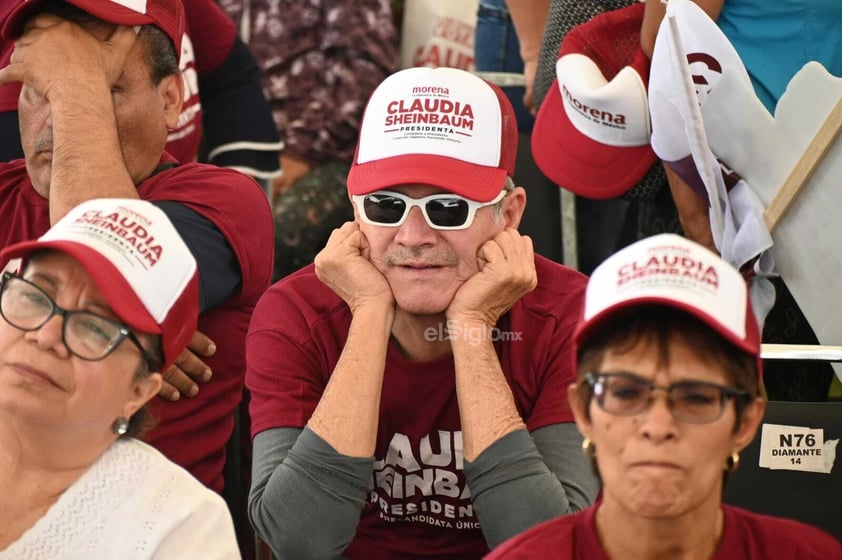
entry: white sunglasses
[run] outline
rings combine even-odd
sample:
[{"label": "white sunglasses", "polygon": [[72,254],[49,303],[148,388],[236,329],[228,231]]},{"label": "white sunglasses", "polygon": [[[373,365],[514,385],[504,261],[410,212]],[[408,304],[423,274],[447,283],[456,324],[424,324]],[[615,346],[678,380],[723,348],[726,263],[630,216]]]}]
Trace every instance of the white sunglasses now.
[{"label": "white sunglasses", "polygon": [[509,191],[503,190],[490,202],[478,202],[453,194],[436,194],[416,199],[397,192],[384,190],[364,195],[352,195],[352,199],[363,221],[371,225],[389,227],[399,227],[404,223],[412,207],[419,207],[428,225],[435,230],[460,230],[470,227],[478,209],[496,204],[506,196]]}]

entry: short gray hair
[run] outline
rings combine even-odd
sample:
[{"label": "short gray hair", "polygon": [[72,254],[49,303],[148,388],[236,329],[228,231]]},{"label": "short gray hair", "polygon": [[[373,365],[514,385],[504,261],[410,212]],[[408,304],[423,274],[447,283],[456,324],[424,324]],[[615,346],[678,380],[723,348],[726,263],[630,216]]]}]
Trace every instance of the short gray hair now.
[{"label": "short gray hair", "polygon": [[[505,197],[493,206],[493,215],[495,222],[499,221],[502,216],[502,207]],[[507,194],[513,191],[517,187],[514,181],[511,176],[507,176],[504,184],[503,189]]]}]

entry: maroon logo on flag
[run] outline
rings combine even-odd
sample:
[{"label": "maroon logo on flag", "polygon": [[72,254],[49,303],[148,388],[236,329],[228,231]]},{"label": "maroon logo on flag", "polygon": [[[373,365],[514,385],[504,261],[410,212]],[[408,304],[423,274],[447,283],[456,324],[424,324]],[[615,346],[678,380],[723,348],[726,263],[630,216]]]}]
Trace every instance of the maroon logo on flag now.
[{"label": "maroon logo on flag", "polygon": [[[693,73],[692,78],[699,95],[708,93],[712,87],[714,82],[718,80],[722,73],[722,67],[719,61],[710,54],[701,52],[687,54],[688,65]],[[712,74],[715,74],[715,80]]]}]

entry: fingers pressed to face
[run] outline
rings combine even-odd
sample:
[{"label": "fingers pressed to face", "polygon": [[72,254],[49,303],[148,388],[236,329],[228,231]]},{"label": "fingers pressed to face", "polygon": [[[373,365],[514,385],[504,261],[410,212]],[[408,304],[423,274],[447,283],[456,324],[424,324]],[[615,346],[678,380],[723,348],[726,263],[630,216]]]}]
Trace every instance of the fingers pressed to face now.
[{"label": "fingers pressed to face", "polygon": [[359,226],[354,222],[346,222],[341,226],[333,230],[322,252],[327,256],[335,251],[339,251],[343,253],[350,251],[361,252],[368,247],[365,237],[361,232]]},{"label": "fingers pressed to face", "polygon": [[33,29],[44,29],[66,21],[65,19],[55,14],[47,12],[44,12],[29,19],[26,23],[22,34],[18,41],[24,41]]},{"label": "fingers pressed to face", "polygon": [[122,72],[128,55],[137,41],[137,35],[132,27],[114,25],[94,18],[79,22],[70,21],[49,13],[42,13],[28,20],[24,33],[17,41],[13,59],[22,66],[17,71],[17,80],[25,82],[48,98],[55,84],[73,85],[86,83],[101,73],[109,84],[114,84]]},{"label": "fingers pressed to face", "polygon": [[537,283],[534,261],[534,252],[531,238],[522,235],[514,229],[507,229],[502,232],[481,246],[478,252],[478,257],[481,268],[488,264],[505,262],[512,277],[524,282],[530,283],[534,287]]},{"label": "fingers pressed to face", "polygon": [[140,30],[140,27],[133,27],[121,25],[114,26],[114,28],[112,33],[107,37],[106,42],[112,46],[117,51],[123,53],[124,56],[133,48]]}]

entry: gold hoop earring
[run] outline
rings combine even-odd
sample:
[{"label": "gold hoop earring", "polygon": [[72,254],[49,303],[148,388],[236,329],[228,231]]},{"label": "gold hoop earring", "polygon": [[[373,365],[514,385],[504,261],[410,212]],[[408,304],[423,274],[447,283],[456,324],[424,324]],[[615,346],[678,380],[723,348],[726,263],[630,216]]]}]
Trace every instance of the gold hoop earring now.
[{"label": "gold hoop earring", "polygon": [[739,454],[737,452],[733,452],[726,461],[724,469],[727,472],[732,472],[736,470],[739,464],[740,458]]},{"label": "gold hoop earring", "polygon": [[595,458],[596,451],[595,450],[595,446],[591,440],[587,437],[582,440],[582,449],[585,456],[591,459]]}]

